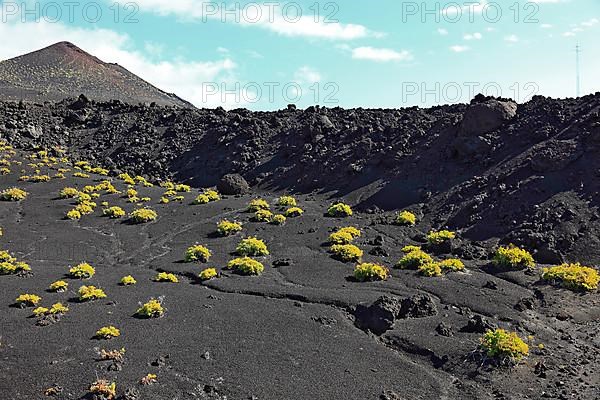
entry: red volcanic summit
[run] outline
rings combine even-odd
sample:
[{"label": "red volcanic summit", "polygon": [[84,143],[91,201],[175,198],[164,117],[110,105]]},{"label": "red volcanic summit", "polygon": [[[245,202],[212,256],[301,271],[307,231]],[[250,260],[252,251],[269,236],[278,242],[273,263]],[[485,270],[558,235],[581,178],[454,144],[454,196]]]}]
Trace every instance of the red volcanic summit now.
[{"label": "red volcanic summit", "polygon": [[117,64],[106,63],[86,52],[69,42],[60,42],[43,49],[0,62],[0,97],[4,100],[45,101],[59,101],[65,98],[78,96],[83,93],[90,99],[98,101],[120,100],[127,103],[154,102],[161,105],[173,105],[183,107],[194,107],[174,94],[164,92]]}]

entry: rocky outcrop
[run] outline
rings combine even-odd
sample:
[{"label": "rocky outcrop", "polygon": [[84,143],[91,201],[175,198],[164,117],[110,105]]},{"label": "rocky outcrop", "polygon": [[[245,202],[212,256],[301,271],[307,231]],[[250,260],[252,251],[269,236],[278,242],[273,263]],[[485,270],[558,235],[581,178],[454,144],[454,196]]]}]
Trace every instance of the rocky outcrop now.
[{"label": "rocky outcrop", "polygon": [[460,130],[461,136],[477,136],[489,133],[499,128],[505,123],[515,117],[517,110],[517,104],[511,101],[503,101],[492,99],[481,102],[472,103],[465,113]]}]

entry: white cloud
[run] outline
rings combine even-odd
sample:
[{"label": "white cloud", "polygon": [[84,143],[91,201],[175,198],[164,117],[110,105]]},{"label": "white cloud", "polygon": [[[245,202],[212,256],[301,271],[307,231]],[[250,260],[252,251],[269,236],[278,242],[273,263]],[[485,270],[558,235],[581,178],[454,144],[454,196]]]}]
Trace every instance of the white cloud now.
[{"label": "white cloud", "polygon": [[322,78],[321,74],[316,70],[311,67],[307,66],[303,66],[298,69],[294,74],[294,78],[298,83],[303,84],[310,84],[320,82]]},{"label": "white cloud", "polygon": [[464,40],[470,41],[471,40],[481,40],[482,38],[482,34],[477,32],[476,33],[470,34],[466,34],[463,36]]},{"label": "white cloud", "polygon": [[326,21],[322,17],[319,21],[315,21],[315,17],[306,10],[301,10],[299,14],[294,11],[294,7],[284,10],[281,3],[258,3],[227,5],[223,2],[208,2],[189,0],[139,0],[137,3],[142,11],[154,13],[162,16],[173,15],[185,20],[220,21],[224,23],[236,24],[245,27],[256,27],[268,30],[284,36],[316,38],[335,40],[351,40],[370,37],[380,38],[386,35],[382,33],[373,31],[360,24],[346,24],[338,22]]},{"label": "white cloud", "polygon": [[508,42],[513,43],[519,42],[519,39],[517,35],[513,34],[510,35],[505,37],[504,40]]},{"label": "white cloud", "polygon": [[599,23],[600,22],[597,18],[593,18],[587,21],[582,22],[581,25],[585,27],[591,27]]},{"label": "white cloud", "polygon": [[265,57],[260,53],[254,50],[247,50],[246,53],[247,54],[252,58],[257,59],[261,59]]},{"label": "white cloud", "polygon": [[378,62],[401,61],[409,61],[413,60],[413,56],[410,52],[405,50],[397,51],[392,49],[384,48],[363,47],[360,47],[352,49],[352,58],[356,59],[365,60],[369,60]]},{"label": "white cloud", "polygon": [[149,41],[144,42],[144,48],[147,53],[152,56],[158,57],[162,55],[164,51],[164,45],[157,43]]},{"label": "white cloud", "polygon": [[539,26],[543,29],[549,29],[553,27],[553,25],[549,24],[542,24]]},{"label": "white cloud", "polygon": [[443,36],[445,36],[449,34],[448,30],[443,28],[438,28],[437,31],[437,33]]},{"label": "white cloud", "polygon": [[587,29],[592,28],[598,24],[600,23],[600,20],[597,18],[592,18],[590,19],[577,24],[570,24],[571,29],[570,30],[563,33],[562,36],[567,37],[573,37],[577,35],[577,33],[585,31]]},{"label": "white cloud", "polygon": [[468,51],[470,49],[468,46],[460,45],[455,45],[450,47],[450,50],[457,53],[460,53]]},{"label": "white cloud", "polygon": [[[220,96],[206,97],[207,102],[203,102],[202,87],[204,82],[228,83],[228,90],[235,81],[236,64],[228,57],[211,61],[152,61],[142,52],[131,50],[129,37],[107,29],[86,29],[68,26],[58,23],[49,23],[44,21],[23,23],[17,21],[0,24],[0,37],[12,39],[3,41],[0,51],[0,59],[7,59],[51,45],[57,42],[68,40],[89,53],[106,62],[117,63],[152,84],[165,91],[174,93],[198,106],[210,107],[221,106],[230,108],[241,104],[223,104]],[[145,51],[151,51],[161,46],[155,43],[145,43]]]}]

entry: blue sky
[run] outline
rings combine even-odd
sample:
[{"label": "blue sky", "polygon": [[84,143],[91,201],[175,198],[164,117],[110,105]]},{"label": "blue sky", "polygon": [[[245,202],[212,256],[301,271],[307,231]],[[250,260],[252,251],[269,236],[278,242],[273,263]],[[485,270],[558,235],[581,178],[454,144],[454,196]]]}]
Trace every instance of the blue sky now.
[{"label": "blue sky", "polygon": [[484,92],[526,101],[533,93],[562,98],[575,96],[575,45],[581,45],[581,90],[583,94],[600,91],[600,2],[596,0],[477,1],[403,2],[398,0],[318,2],[314,1],[276,2],[207,2],[188,0],[145,0],[117,3],[110,1],[84,2],[69,6],[69,2],[16,3],[3,0],[0,30],[0,59],[5,59],[66,39],[105,61],[118,63],[164,90],[174,92],[200,106],[268,110],[282,108],[292,101],[302,107],[314,104],[349,107],[378,107],[427,106],[444,103],[467,102],[475,93]]}]

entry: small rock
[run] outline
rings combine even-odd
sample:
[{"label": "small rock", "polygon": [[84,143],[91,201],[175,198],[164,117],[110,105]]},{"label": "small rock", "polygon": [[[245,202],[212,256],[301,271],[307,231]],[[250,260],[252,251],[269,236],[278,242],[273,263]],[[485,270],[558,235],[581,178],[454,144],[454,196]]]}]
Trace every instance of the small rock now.
[{"label": "small rock", "polygon": [[476,333],[484,333],[490,330],[496,329],[497,327],[496,325],[488,321],[487,319],[480,315],[473,315],[469,320],[466,326],[462,330],[463,332]]},{"label": "small rock", "polygon": [[391,390],[386,390],[380,395],[379,399],[382,400],[403,400],[397,393]]},{"label": "small rock", "polygon": [[514,307],[517,311],[521,311],[522,312],[528,310],[533,310],[535,305],[535,299],[531,298],[523,298],[519,300],[519,301]]},{"label": "small rock", "polygon": [[451,326],[446,324],[442,321],[436,328],[436,332],[441,336],[450,337],[454,335],[454,333]]},{"label": "small rock", "polygon": [[292,264],[292,260],[290,259],[278,259],[274,261],[273,262],[272,264],[275,268],[287,266],[291,266]]},{"label": "small rock", "polygon": [[388,251],[383,248],[384,247],[379,246],[372,248],[369,252],[369,254],[374,256],[381,257],[388,257],[389,255]]},{"label": "small rock", "polygon": [[496,282],[492,281],[487,281],[483,287],[484,288],[492,290],[497,290],[498,288],[498,286]]}]

